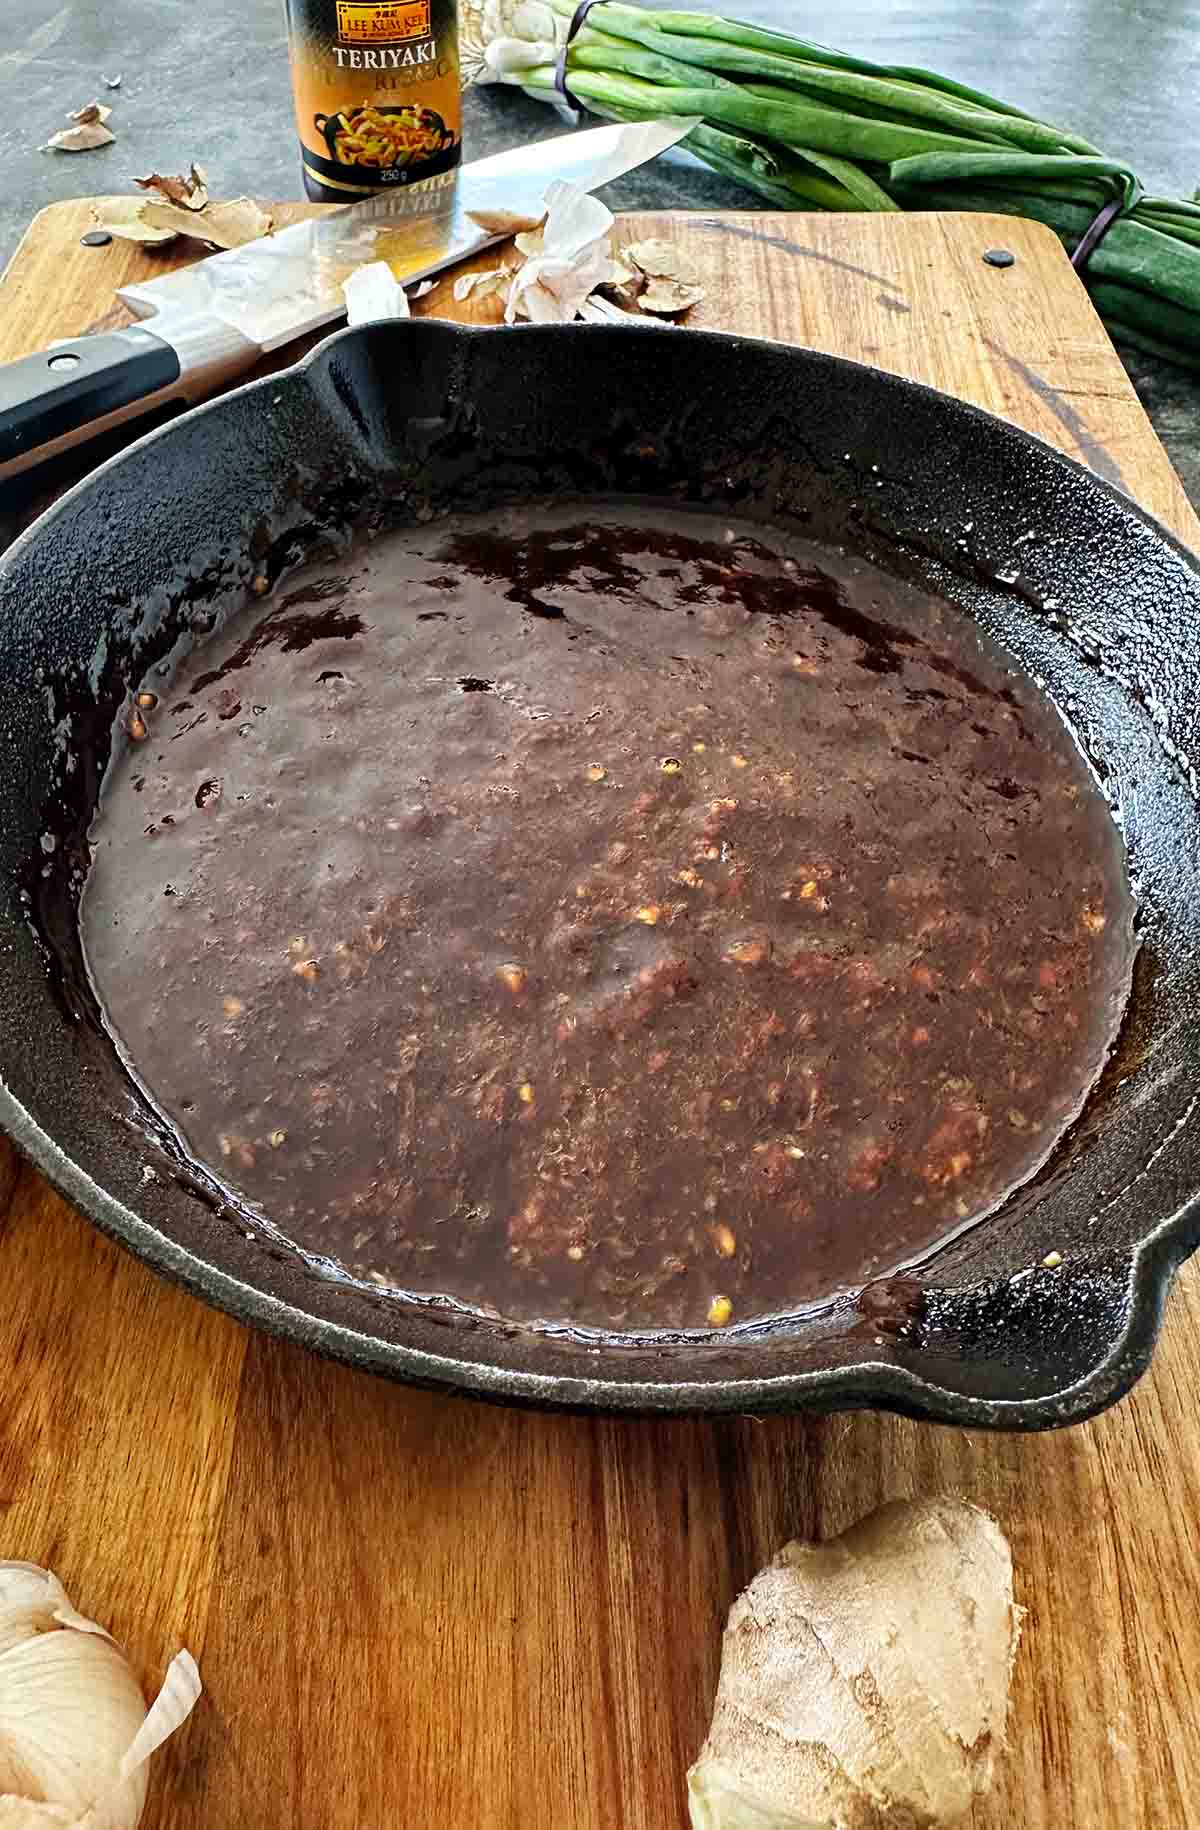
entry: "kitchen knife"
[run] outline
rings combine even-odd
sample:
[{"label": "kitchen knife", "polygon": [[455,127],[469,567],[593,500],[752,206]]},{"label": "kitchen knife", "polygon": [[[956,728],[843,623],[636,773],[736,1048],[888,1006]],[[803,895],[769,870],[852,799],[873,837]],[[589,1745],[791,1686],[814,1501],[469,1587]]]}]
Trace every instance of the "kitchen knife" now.
[{"label": "kitchen knife", "polygon": [[674,120],[597,127],[514,148],[443,175],[307,220],[117,294],[143,323],[64,341],[42,352],[0,366],[0,483],[114,426],[166,405],[190,403],[238,379],[264,354],[345,314],[342,284],[360,265],[384,259],[404,283],[431,275],[505,238],[504,217],[541,218],[546,185],[562,178],[590,191],[641,165],[680,140],[695,122]]}]

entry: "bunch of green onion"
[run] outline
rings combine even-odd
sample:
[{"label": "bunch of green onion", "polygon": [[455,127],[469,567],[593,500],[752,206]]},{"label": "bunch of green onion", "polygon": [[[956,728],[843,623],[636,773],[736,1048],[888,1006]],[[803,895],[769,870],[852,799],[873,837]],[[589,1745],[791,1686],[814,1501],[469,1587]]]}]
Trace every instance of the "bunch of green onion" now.
[{"label": "bunch of green onion", "polygon": [[[700,13],[649,10],[615,0],[595,5],[568,45],[564,70],[572,99],[595,114],[623,121],[694,115],[701,121],[681,143],[714,170],[738,181],[778,208],[845,211],[976,210],[1029,217],[1050,226],[1072,253],[1106,203],[1119,198],[1121,211],[1087,261],[1084,278],[1095,304],[1110,329],[1132,343],[1200,370],[1200,203],[1148,196],[1132,170],[1087,142],[978,91],[922,69],[883,66],[784,34]],[[465,63],[474,51],[476,80],[509,83],[540,99],[558,102],[557,66],[575,11],[575,0],[464,0]]]}]

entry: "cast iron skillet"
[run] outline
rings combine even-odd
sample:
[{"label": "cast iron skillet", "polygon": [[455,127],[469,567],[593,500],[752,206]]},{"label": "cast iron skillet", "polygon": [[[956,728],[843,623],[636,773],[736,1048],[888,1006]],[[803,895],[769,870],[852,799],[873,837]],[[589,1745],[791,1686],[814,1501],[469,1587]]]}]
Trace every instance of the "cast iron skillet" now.
[{"label": "cast iron skillet", "polygon": [[[1193,1029],[1200,978],[1200,822],[1193,759],[1200,760],[1200,573],[1195,560],[1119,492],[1024,433],[932,391],[824,354],[712,334],[616,327],[482,331],[425,323],[368,327],[336,335],[293,370],[250,385],[146,438],[67,495],[12,548],[0,566],[0,1122],[72,1202],[151,1265],[234,1314],[377,1373],[505,1401],[573,1407],[705,1412],[881,1406],[961,1424],[1038,1429],[1083,1417],[1121,1396],[1149,1360],[1172,1271],[1200,1239],[1200,1054]],[[850,547],[948,596],[997,636],[1058,702],[1125,822],[1143,935],[1131,1012],[1116,1056],[1075,1131],[1033,1186],[926,1266],[919,1295],[905,1279],[803,1321],[621,1348],[503,1326],[361,1288],[234,1221],[211,1191],[148,1140],[137,1094],[90,1018],[69,912],[110,731],[125,685],[179,643],[200,639],[263,571],[272,577],[349,531],[565,491],[717,504]]]}]

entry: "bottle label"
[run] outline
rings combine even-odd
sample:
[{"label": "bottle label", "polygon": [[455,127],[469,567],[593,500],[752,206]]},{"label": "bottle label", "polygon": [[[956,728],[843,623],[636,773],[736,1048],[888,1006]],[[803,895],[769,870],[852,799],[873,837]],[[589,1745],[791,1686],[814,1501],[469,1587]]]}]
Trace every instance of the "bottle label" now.
[{"label": "bottle label", "polygon": [[343,45],[364,44],[374,45],[399,43],[406,40],[432,37],[431,8],[427,0],[417,0],[413,3],[360,4],[358,0],[336,0],[336,18],[338,37]]},{"label": "bottle label", "polygon": [[320,200],[345,202],[448,172],[461,158],[461,108],[455,0],[288,0],[289,40],[297,121],[307,193]]}]

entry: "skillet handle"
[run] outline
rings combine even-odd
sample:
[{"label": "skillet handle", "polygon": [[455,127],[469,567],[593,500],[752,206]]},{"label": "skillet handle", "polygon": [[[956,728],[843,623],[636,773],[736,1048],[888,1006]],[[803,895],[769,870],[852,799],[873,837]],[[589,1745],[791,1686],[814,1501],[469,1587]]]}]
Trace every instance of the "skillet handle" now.
[{"label": "skillet handle", "polygon": [[95,436],[171,403],[182,405],[245,373],[260,353],[257,346],[218,320],[172,319],[168,327],[152,330],[139,325],[81,337],[0,366],[0,484]]}]

